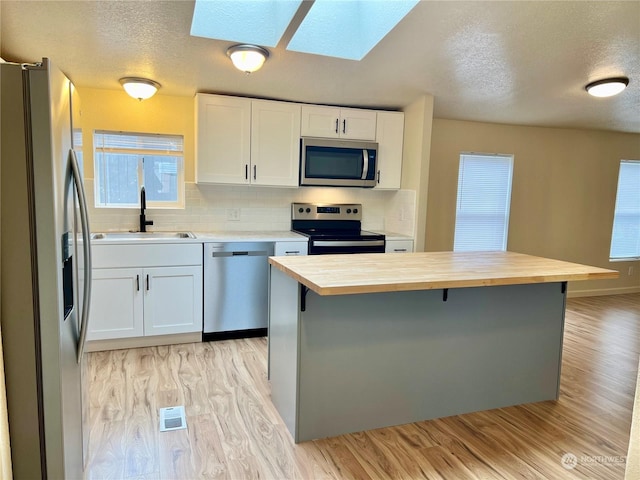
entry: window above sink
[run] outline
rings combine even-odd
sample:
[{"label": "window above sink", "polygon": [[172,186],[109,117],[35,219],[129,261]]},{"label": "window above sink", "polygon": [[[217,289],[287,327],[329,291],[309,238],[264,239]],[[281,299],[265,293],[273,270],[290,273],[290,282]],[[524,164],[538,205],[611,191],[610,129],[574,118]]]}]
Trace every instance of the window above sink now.
[{"label": "window above sink", "polygon": [[171,135],[122,132],[94,131],[95,183],[95,207],[122,208],[140,208],[139,194],[141,187],[145,186],[148,208],[184,208],[184,176],[183,137],[179,135]]}]

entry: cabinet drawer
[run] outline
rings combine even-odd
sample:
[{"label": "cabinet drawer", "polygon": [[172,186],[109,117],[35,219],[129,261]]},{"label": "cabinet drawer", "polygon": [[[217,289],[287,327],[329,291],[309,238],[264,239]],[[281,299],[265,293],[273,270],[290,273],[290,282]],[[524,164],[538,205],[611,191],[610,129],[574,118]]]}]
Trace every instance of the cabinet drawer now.
[{"label": "cabinet drawer", "polygon": [[202,265],[202,243],[184,244],[141,244],[132,245],[92,245],[92,268],[118,268],[164,266]]},{"label": "cabinet drawer", "polygon": [[295,241],[291,242],[276,242],[274,250],[274,256],[280,256],[303,255],[307,255],[308,249],[308,242],[304,241]]},{"label": "cabinet drawer", "polygon": [[413,240],[386,240],[385,253],[408,253],[413,252]]}]

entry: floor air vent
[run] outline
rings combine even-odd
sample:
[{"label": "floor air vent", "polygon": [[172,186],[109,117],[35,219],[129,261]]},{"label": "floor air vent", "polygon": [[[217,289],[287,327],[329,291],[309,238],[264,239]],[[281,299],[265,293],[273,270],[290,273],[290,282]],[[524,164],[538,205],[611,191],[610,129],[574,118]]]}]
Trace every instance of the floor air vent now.
[{"label": "floor air vent", "polygon": [[160,432],[182,429],[186,429],[186,425],[185,410],[184,406],[176,406],[172,407],[160,408]]}]

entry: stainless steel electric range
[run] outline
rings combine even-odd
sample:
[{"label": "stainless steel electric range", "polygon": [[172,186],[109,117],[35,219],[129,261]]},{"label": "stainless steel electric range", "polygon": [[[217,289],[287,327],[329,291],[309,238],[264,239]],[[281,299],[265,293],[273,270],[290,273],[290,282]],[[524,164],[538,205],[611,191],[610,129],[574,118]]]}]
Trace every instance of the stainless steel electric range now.
[{"label": "stainless steel electric range", "polygon": [[362,204],[326,204],[292,203],[292,231],[307,236],[309,240],[308,251],[309,255],[366,253],[385,253],[385,235],[361,230],[362,212]]}]

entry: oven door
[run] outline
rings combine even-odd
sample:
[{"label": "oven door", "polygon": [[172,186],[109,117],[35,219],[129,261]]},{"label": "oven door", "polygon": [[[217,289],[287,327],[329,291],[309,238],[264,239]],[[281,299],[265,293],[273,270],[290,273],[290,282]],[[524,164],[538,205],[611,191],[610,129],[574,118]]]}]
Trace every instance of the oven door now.
[{"label": "oven door", "polygon": [[385,253],[385,239],[357,240],[311,239],[309,242],[309,255],[338,254],[378,253]]},{"label": "oven door", "polygon": [[370,142],[359,142],[312,138],[303,138],[301,151],[300,186],[335,186],[374,187],[376,183],[375,179],[377,164],[377,144]]}]

